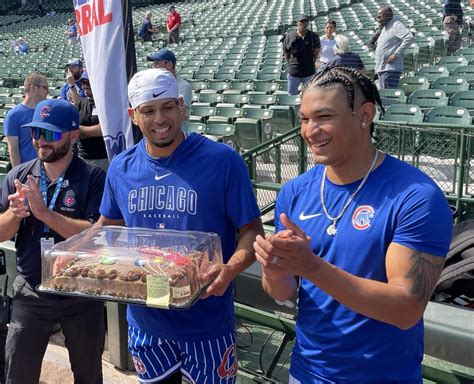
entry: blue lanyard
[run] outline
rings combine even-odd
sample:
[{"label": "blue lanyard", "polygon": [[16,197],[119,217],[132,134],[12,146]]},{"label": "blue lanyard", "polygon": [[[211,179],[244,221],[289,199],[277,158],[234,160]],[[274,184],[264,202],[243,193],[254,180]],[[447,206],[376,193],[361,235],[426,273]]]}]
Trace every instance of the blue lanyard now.
[{"label": "blue lanyard", "polygon": [[[52,211],[53,210],[61,188],[64,180],[64,174],[61,175],[58,179],[56,183],[56,187],[52,198],[50,202],[49,206],[48,206],[47,197],[47,189],[48,191],[47,179],[46,174],[43,167],[41,167],[41,194],[44,202],[48,209]],[[44,225],[44,232],[45,234],[49,233],[49,228],[45,223]]]}]

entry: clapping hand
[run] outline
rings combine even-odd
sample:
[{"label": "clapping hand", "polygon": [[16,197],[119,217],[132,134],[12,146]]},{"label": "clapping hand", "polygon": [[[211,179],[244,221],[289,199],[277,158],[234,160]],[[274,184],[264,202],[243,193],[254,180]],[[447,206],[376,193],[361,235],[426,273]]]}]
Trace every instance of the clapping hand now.
[{"label": "clapping hand", "polygon": [[16,190],[16,192],[8,196],[8,200],[10,201],[10,209],[13,214],[16,218],[21,219],[28,217],[30,214],[29,209],[26,202],[26,190],[29,186],[22,184],[18,179],[14,179],[14,183]]},{"label": "clapping hand", "polygon": [[257,236],[254,246],[257,260],[263,267],[266,273],[274,276],[281,275],[287,275],[302,276],[308,268],[311,260],[315,258],[310,246],[310,239],[303,230],[290,220],[286,214],[280,214],[282,224],[287,228],[275,234],[266,234],[265,237]]}]

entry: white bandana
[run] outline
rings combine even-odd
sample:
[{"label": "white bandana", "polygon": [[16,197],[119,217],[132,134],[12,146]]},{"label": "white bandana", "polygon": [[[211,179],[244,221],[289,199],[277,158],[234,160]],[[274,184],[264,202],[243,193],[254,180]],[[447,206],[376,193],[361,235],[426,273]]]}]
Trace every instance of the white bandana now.
[{"label": "white bandana", "polygon": [[164,69],[157,69],[153,68],[137,72],[132,78],[128,86],[128,96],[132,109],[135,109],[142,104],[150,101],[168,98],[178,99],[179,95],[178,88],[175,78],[172,73]]}]

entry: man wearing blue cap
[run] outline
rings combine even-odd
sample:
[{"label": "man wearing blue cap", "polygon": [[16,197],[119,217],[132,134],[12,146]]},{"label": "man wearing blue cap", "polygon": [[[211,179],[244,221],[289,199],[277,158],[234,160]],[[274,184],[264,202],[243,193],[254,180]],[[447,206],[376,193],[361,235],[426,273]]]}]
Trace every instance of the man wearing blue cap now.
[{"label": "man wearing blue cap", "polygon": [[66,66],[66,82],[61,88],[60,92],[61,98],[70,102],[74,104],[78,104],[81,97],[82,99],[85,95],[80,81],[83,69],[83,62],[79,59],[75,58],[70,60],[69,60]]},{"label": "man wearing blue cap", "polygon": [[190,84],[176,73],[176,62],[177,62],[175,54],[167,48],[161,48],[159,51],[147,56],[147,61],[153,61],[154,68],[158,68],[165,69],[172,73],[176,80],[179,94],[183,99],[184,104],[181,108],[183,114],[185,118],[182,127],[183,131],[187,132],[190,115],[190,111],[192,100],[192,88]]},{"label": "man wearing blue cap", "polygon": [[69,298],[38,293],[35,288],[41,281],[41,254],[53,245],[90,227],[98,219],[98,211],[104,185],[105,174],[99,168],[90,166],[73,154],[72,149],[79,136],[79,112],[73,105],[61,99],[54,99],[41,101],[35,109],[32,122],[24,125],[22,129],[30,130],[38,158],[17,166],[9,172],[2,185],[0,200],[0,242],[15,237],[18,275],[13,284],[13,303],[5,350],[7,383],[38,383],[41,371],[41,364],[53,327],[59,323],[65,336],[75,383],[94,384],[102,383],[101,357],[104,343],[104,333],[103,303],[90,301],[79,298]]}]

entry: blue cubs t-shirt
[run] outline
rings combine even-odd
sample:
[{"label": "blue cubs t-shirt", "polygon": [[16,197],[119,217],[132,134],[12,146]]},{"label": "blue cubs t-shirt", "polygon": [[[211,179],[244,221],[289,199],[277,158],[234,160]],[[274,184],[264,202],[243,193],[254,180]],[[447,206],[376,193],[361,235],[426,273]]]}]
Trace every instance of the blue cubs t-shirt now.
[{"label": "blue cubs t-shirt", "polygon": [[[110,219],[124,219],[128,227],[139,227],[212,232],[217,233],[221,238],[224,262],[227,262],[235,250],[237,229],[259,217],[259,211],[245,164],[239,154],[225,144],[217,143],[193,132],[177,148],[169,158],[153,159],[146,152],[144,139],[133,147],[117,156],[111,163],[107,175],[106,185],[100,211],[102,215]],[[233,288],[231,285],[223,297],[215,296],[200,300],[188,310],[163,310],[129,304],[127,317],[129,324],[149,334],[161,337],[172,337],[178,340],[189,340],[226,333],[234,329]]]},{"label": "blue cubs t-shirt", "polygon": [[32,143],[32,137],[29,128],[21,128],[22,125],[30,123],[33,117],[34,109],[27,107],[23,104],[19,104],[9,111],[5,117],[4,130],[6,136],[14,136],[18,137],[18,141],[21,164],[37,157],[37,155]]},{"label": "blue cubs t-shirt", "polygon": [[[323,212],[320,196],[320,187],[324,166],[317,166],[285,185],[278,196],[276,208],[277,231],[284,229],[279,219],[280,213],[285,213],[311,237],[311,246],[314,253],[328,262],[358,277],[387,282],[385,256],[389,245],[393,242],[423,252],[445,258],[451,240],[452,224],[451,211],[442,192],[428,176],[411,166],[387,155],[383,162],[371,173],[367,180],[337,224],[337,233],[334,237],[327,234],[326,229],[331,223]],[[423,356],[423,320],[406,330],[363,316],[342,305],[309,281],[302,279],[299,295],[299,306],[297,322],[297,339],[293,350],[290,371],[292,376],[304,383],[381,383],[388,382],[421,383],[421,363]],[[335,185],[326,178],[324,192],[325,204],[330,215],[337,216],[351,195],[360,184],[360,180],[347,185]]]},{"label": "blue cubs t-shirt", "polygon": [[[73,103],[73,101],[71,92],[71,85],[67,82],[61,87],[60,92],[61,98],[71,103]],[[75,83],[77,90],[78,94],[81,98],[85,98],[85,94],[82,88],[82,84],[80,80],[75,81]]]}]

